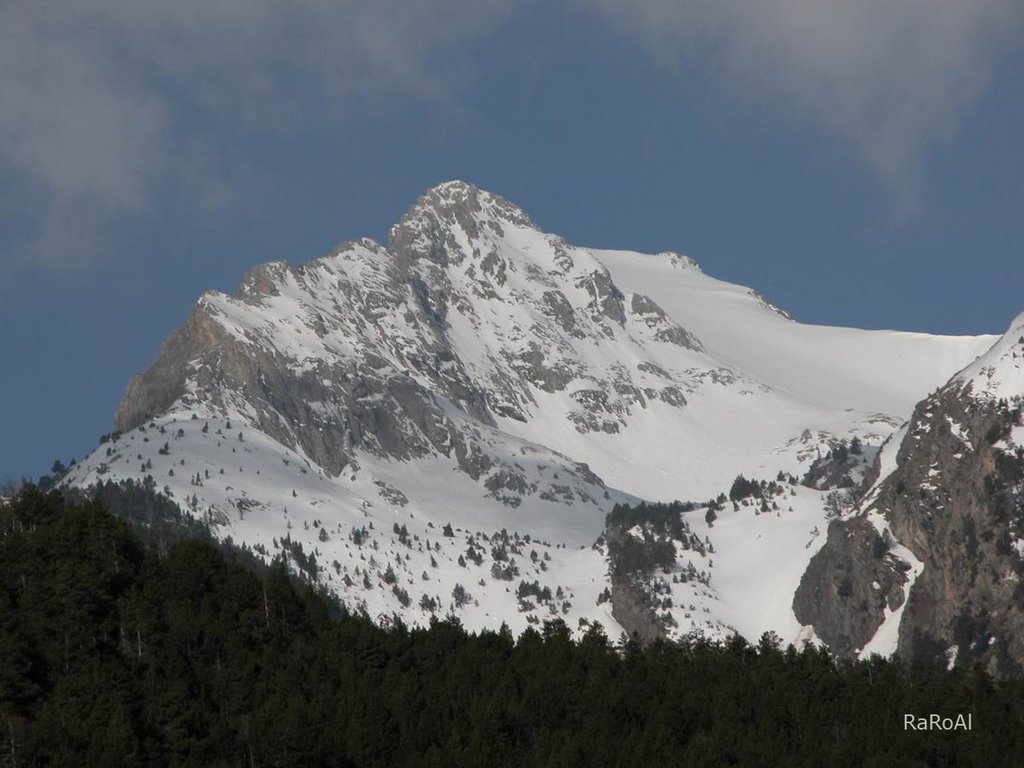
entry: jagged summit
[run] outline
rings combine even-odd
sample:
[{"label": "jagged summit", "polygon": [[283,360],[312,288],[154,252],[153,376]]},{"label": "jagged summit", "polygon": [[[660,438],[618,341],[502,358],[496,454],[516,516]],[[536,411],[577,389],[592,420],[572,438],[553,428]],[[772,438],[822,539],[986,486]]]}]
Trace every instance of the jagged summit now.
[{"label": "jagged summit", "polygon": [[522,226],[534,226],[525,212],[518,206],[497,194],[480,188],[471,183],[460,180],[451,180],[439,184],[426,191],[411,209],[410,213],[425,207],[437,210],[449,210],[461,208],[487,216],[504,219]]},{"label": "jagged summit", "polygon": [[534,225],[523,210],[498,195],[484,191],[469,183],[461,181],[448,181],[431,188],[407,211],[389,233],[388,247],[397,251],[413,249],[427,256],[443,241],[471,243],[489,235],[500,239],[504,234],[504,225],[535,229]]},{"label": "jagged summit", "polygon": [[426,207],[442,208],[465,207],[475,211],[483,211],[505,213],[527,221],[529,220],[519,207],[497,194],[481,188],[472,183],[461,180],[449,180],[435,185],[422,194],[415,204],[410,208],[410,212]]}]

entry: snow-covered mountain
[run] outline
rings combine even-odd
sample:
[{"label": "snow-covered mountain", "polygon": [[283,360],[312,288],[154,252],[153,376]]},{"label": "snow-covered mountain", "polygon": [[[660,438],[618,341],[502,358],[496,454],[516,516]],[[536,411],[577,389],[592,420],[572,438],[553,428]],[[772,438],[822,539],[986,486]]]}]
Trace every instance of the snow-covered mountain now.
[{"label": "snow-covered mountain", "polygon": [[[704,502],[729,492],[737,475],[778,483],[768,494],[716,505],[715,520],[702,502],[682,513],[686,537],[674,539],[676,559],[654,586],[668,633],[776,630],[787,641],[811,635],[793,614],[793,597],[807,564],[824,542],[830,484],[819,471],[814,489],[792,481],[843,456],[843,477],[861,477],[919,400],[992,346],[995,337],[951,337],[802,325],[749,289],[707,277],[687,256],[584,249],[539,230],[519,207],[466,183],[450,182],[429,190],[392,229],[387,246],[366,239],[343,244],[328,256],[296,267],[278,261],[253,268],[234,295],[211,292],[201,296],[186,324],[167,339],[155,363],[132,381],[115,417],[115,431],[64,480],[76,486],[131,479],[163,490],[217,533],[270,558],[282,552],[356,608],[420,623],[453,609],[469,629],[508,623],[514,631],[557,615],[575,628],[598,620],[615,636],[629,612],[610,577],[605,516],[618,502],[683,499]],[[642,526],[624,534],[643,538]]]},{"label": "snow-covered mountain", "polygon": [[796,611],[834,650],[863,656],[872,652],[965,665],[982,663],[998,674],[1024,668],[1024,439],[1021,410],[1024,403],[1024,318],[1022,314],[992,347],[919,404],[907,426],[894,435],[884,447],[874,483],[857,508],[830,526],[827,545],[816,555],[796,596]]}]

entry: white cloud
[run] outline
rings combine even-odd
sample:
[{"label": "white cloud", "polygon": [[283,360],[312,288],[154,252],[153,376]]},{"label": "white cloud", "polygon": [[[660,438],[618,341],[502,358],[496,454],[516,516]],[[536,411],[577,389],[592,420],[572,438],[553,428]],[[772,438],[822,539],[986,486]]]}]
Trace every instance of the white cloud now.
[{"label": "white cloud", "polygon": [[168,157],[172,138],[191,132],[190,142],[205,147],[217,139],[201,133],[210,120],[237,121],[242,127],[286,131],[327,124],[345,117],[355,94],[441,97],[467,66],[458,53],[464,43],[490,28],[506,12],[511,0],[336,0],[148,0],[68,0],[61,2],[10,0],[0,4],[0,183],[39,200],[28,227],[34,230],[21,248],[5,250],[6,257],[66,264],[87,262],[96,246],[95,237],[112,219],[144,209],[156,183],[167,183],[185,159]]},{"label": "white cloud", "polygon": [[[16,198],[14,223],[1,209],[6,237],[2,260],[27,259],[59,265],[85,263],[99,250],[103,232],[122,217],[148,210],[158,186],[180,187],[190,199],[229,200],[232,175],[247,177],[245,169],[217,169],[226,141],[217,131],[286,132],[332,126],[352,116],[358,96],[373,95],[379,103],[398,103],[407,98],[454,99],[474,73],[470,46],[521,5],[511,0],[150,0],[1,0],[0,19],[0,209]],[[667,60],[701,68],[702,76],[758,103],[808,118],[855,146],[868,164],[901,192],[913,187],[923,156],[954,134],[959,119],[983,91],[1002,47],[1021,29],[1024,5],[1020,0],[560,0],[574,3],[579,13],[604,13]]]},{"label": "white cloud", "polygon": [[737,94],[759,106],[810,119],[853,145],[868,164],[901,196],[912,195],[926,154],[950,140],[964,111],[974,104],[986,87],[998,56],[1024,24],[1024,4],[1017,0],[592,0],[620,25],[642,36],[643,42],[668,61],[720,74],[733,96]]}]

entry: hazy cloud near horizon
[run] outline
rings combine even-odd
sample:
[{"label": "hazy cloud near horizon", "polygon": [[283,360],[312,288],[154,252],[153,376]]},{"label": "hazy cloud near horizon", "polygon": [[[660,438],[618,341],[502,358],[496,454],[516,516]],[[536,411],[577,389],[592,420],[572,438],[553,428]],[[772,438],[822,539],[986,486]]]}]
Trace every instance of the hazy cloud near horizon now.
[{"label": "hazy cloud near horizon", "polygon": [[598,4],[612,21],[633,32],[661,59],[673,66],[693,66],[699,58],[721,74],[732,94],[754,105],[812,120],[855,147],[867,164],[904,203],[915,195],[927,154],[952,139],[961,118],[982,94],[1005,47],[1019,42],[1013,35],[1024,27],[1024,3],[1015,0],[621,0],[589,0]]},{"label": "hazy cloud near horizon", "polygon": [[32,203],[18,207],[27,233],[13,258],[60,264],[89,261],[91,235],[102,230],[105,221],[145,209],[156,183],[187,184],[199,173],[203,188],[216,188],[218,137],[204,134],[203,122],[263,131],[292,132],[342,119],[355,96],[450,99],[472,67],[457,55],[463,43],[492,28],[511,5],[510,0],[337,0],[298,0],[285,4],[270,0],[80,0],[60,3],[12,0],[0,5],[0,183],[9,190],[16,185]]},{"label": "hazy cloud near horizon", "polygon": [[[217,201],[220,169],[215,159],[224,140],[212,126],[240,126],[244,130],[288,133],[307,129],[311,119],[327,125],[346,118],[356,97],[456,100],[483,63],[474,59],[472,45],[521,8],[510,0],[298,0],[284,5],[273,0],[78,0],[62,3],[10,0],[0,5],[0,184],[19,201],[14,212],[0,212],[16,222],[20,241],[3,257],[49,266],[89,262],[108,222],[147,210],[158,186],[191,186]],[[982,93],[1013,30],[1021,30],[1024,5],[1018,0],[591,0],[561,0],[575,4],[578,13],[600,13],[664,61],[686,68],[698,61],[739,98],[820,126],[854,146],[869,166],[902,195],[913,189],[926,155],[954,135],[959,122]]]}]

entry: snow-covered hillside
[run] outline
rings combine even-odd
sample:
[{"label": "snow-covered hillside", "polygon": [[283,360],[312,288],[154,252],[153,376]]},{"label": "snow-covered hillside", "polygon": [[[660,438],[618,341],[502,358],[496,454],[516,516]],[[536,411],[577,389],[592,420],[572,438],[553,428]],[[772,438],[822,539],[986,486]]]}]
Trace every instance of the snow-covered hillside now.
[{"label": "snow-covered hillside", "polygon": [[1006,333],[1001,337],[983,354],[956,375],[953,381],[969,386],[971,397],[987,400],[1006,400],[1019,403],[1024,397],[1024,312],[1015,318]]},{"label": "snow-covered hillside", "polygon": [[[869,456],[909,417],[915,403],[991,346],[992,337],[946,337],[801,325],[746,288],[709,278],[686,256],[586,249],[539,231],[520,208],[460,181],[432,189],[393,227],[387,247],[368,240],[344,244],[324,258],[292,268],[282,261],[254,268],[234,296],[213,292],[201,296],[187,324],[170,336],[153,366],[133,380],[115,419],[115,434],[72,470],[64,482],[85,487],[99,480],[148,482],[209,523],[215,531],[268,557],[284,552],[354,606],[415,622],[454,610],[471,629],[507,623],[516,631],[556,615],[577,628],[598,620],[614,635],[621,631],[602,597],[609,584],[607,552],[597,543],[612,505],[642,499],[707,501],[728,490],[737,475],[773,481],[781,474],[801,478],[814,460],[856,437]],[[827,492],[789,483],[774,509],[730,505],[709,528],[703,507],[686,515],[691,529],[715,551],[685,551],[664,579],[673,592],[674,632],[738,630],[751,638],[770,628],[789,641],[804,633],[790,608],[799,577],[824,538]]]}]

